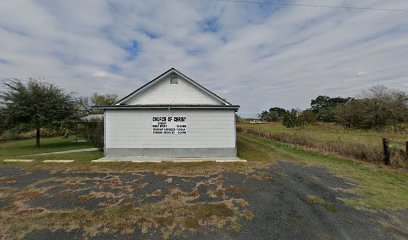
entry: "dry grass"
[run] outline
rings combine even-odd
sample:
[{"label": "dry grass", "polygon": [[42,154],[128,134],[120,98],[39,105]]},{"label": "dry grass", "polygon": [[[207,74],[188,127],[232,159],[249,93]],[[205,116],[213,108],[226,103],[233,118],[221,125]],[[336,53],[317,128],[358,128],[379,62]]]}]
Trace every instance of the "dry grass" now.
[{"label": "dry grass", "polygon": [[338,211],[338,209],[332,204],[331,204],[319,197],[314,195],[309,195],[308,194],[307,199],[310,204],[316,205],[320,205],[321,206],[328,211],[334,213]]},{"label": "dry grass", "polygon": [[[328,133],[324,135],[320,134],[312,134],[307,131],[282,131],[277,129],[276,124],[273,124],[274,128],[268,128],[268,124],[255,127],[243,124],[237,127],[237,132],[249,134],[269,139],[275,140],[280,142],[293,144],[321,152],[328,153],[334,153],[345,157],[352,158],[369,162],[379,163],[383,163],[383,155],[381,142],[381,138],[373,135],[365,135],[362,139],[355,136],[356,133],[349,133],[345,132],[341,133],[337,132]],[[394,166],[408,166],[408,162],[406,159],[406,153],[400,149],[394,149],[392,158]],[[328,134],[333,134],[333,136],[329,138]],[[396,144],[391,146],[396,148]],[[340,135],[336,138],[336,134]],[[348,137],[344,137],[345,134]],[[401,139],[404,136],[400,136]]]}]

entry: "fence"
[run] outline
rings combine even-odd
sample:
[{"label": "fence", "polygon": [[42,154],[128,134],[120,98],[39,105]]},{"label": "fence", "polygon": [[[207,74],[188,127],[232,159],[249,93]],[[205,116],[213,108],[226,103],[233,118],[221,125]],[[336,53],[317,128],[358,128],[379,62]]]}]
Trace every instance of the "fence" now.
[{"label": "fence", "polygon": [[[252,128],[240,126],[237,127],[237,132],[247,134],[258,136],[264,138],[305,147],[309,149],[314,149],[320,152],[329,153],[334,153],[343,156],[369,162],[374,162],[374,163],[391,165],[398,167],[408,167],[408,159],[407,155],[408,149],[402,150],[400,145],[403,143],[397,143],[391,142],[387,139],[383,140],[383,144],[385,147],[381,147],[381,138],[378,138],[378,144],[374,145],[356,142],[346,142],[335,140],[328,140],[320,141],[306,135],[298,135],[294,134],[270,132]],[[398,152],[394,145],[398,144]]]},{"label": "fence", "polygon": [[[408,161],[408,141],[407,141],[404,143],[393,141],[388,140],[387,138],[383,138],[382,140],[383,142],[384,165],[391,165],[393,162],[393,156],[396,156],[398,153],[398,156],[401,156],[406,161]],[[395,148],[390,148],[390,143],[393,144],[398,145],[403,147],[405,144],[405,151],[401,149]]]}]

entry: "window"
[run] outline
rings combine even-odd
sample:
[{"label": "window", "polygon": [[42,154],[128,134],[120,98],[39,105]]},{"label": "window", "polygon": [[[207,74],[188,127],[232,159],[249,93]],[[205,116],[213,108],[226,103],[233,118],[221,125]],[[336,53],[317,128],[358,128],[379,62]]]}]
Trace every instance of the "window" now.
[{"label": "window", "polygon": [[178,78],[175,77],[171,77],[170,80],[170,84],[178,84]]}]

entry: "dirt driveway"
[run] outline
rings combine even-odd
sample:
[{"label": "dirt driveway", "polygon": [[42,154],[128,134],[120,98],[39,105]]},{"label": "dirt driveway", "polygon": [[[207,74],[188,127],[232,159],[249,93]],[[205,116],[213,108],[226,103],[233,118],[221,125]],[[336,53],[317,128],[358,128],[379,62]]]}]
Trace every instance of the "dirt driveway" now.
[{"label": "dirt driveway", "polygon": [[[151,172],[119,173],[36,170],[30,170],[14,167],[0,167],[0,235],[4,239],[148,239],[317,239],[385,239],[406,238],[404,226],[408,226],[408,212],[390,213],[357,210],[345,204],[341,199],[351,197],[344,190],[354,186],[334,176],[325,169],[304,166],[286,162],[280,162],[275,165],[249,173],[225,172],[193,177],[164,175]],[[398,214],[398,226],[393,224]]]}]

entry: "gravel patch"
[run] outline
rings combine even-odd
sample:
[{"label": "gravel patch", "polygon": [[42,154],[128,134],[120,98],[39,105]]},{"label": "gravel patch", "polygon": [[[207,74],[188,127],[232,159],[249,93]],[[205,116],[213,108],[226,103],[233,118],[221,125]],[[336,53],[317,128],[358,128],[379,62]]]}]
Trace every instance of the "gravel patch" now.
[{"label": "gravel patch", "polygon": [[[152,172],[122,173],[72,172],[30,171],[12,167],[0,167],[0,194],[9,193],[8,197],[0,198],[0,212],[14,204],[12,191],[18,194],[24,191],[35,191],[37,194],[28,195],[26,203],[29,209],[43,208],[49,211],[67,211],[80,208],[89,211],[96,211],[109,206],[140,206],[162,202],[172,194],[181,193],[192,198],[185,204],[211,203],[234,199],[247,203],[234,207],[235,211],[242,212],[247,211],[252,214],[252,218],[238,220],[239,228],[221,228],[214,226],[204,226],[192,231],[185,231],[170,235],[168,239],[371,239],[379,239],[383,240],[399,238],[403,239],[407,236],[408,210],[395,213],[383,212],[376,213],[358,210],[345,204],[339,199],[353,196],[343,190],[355,187],[352,183],[347,182],[343,179],[335,176],[328,169],[304,166],[283,161],[273,166],[247,174],[236,172],[217,173],[209,176],[189,177],[158,175]],[[133,230],[126,234],[113,235],[100,233],[95,236],[86,236],[81,228],[68,231],[61,229],[54,231],[47,229],[36,230],[26,235],[25,239],[93,239],[164,239],[158,230],[150,230],[143,233],[137,225]]]}]

